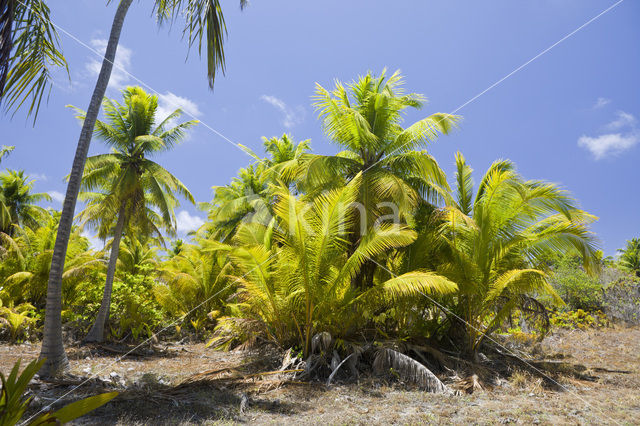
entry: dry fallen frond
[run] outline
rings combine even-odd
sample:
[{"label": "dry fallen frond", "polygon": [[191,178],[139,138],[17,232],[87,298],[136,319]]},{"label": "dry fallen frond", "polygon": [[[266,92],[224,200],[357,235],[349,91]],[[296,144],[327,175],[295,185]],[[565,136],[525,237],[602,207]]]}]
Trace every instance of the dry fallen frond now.
[{"label": "dry fallen frond", "polygon": [[377,353],[373,365],[374,371],[379,374],[386,373],[392,369],[403,379],[414,383],[423,389],[429,392],[440,393],[450,393],[449,389],[428,369],[423,365],[417,361],[399,352],[389,348],[382,348]]}]

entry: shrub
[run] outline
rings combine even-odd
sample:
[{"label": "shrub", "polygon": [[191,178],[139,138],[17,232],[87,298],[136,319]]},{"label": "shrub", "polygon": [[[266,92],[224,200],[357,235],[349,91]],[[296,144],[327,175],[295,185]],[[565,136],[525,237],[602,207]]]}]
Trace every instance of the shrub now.
[{"label": "shrub", "polygon": [[603,301],[604,309],[608,317],[614,320],[632,324],[640,324],[640,280],[631,275],[627,275],[618,278],[618,279],[609,283],[606,287],[603,293]]},{"label": "shrub", "polygon": [[33,305],[26,303],[21,304],[14,308],[12,304],[8,306],[2,306],[2,302],[0,299],[0,328],[7,331],[7,340],[12,343],[13,343],[19,340],[28,338],[32,333],[39,318]]},{"label": "shrub", "polygon": [[565,311],[552,314],[550,318],[551,324],[556,327],[572,329],[583,329],[606,326],[608,322],[606,316],[602,311],[588,312],[581,309]]},{"label": "shrub", "polygon": [[534,331],[530,332],[523,331],[519,326],[514,328],[509,328],[507,333],[513,342],[525,345],[530,345],[534,343],[539,341],[542,336]]},{"label": "shrub", "polygon": [[551,283],[563,299],[570,310],[584,310],[589,311],[602,309],[603,305],[602,294],[602,285],[598,277],[589,275],[581,266],[581,262],[578,256],[566,256],[558,260],[551,275]]},{"label": "shrub", "polygon": [[[154,297],[152,289],[154,282],[151,272],[152,266],[143,266],[139,274],[123,274],[120,280],[114,281],[112,298],[108,325],[113,338],[118,339],[130,338],[135,341],[149,337],[160,324],[162,320],[160,307]],[[83,284],[81,294],[71,310],[63,312],[63,317],[74,331],[84,334],[94,319],[100,305],[104,283],[100,280],[93,280]]]},{"label": "shrub", "polygon": [[126,274],[121,282],[114,283],[110,321],[111,333],[114,338],[121,339],[129,335],[134,341],[151,336],[153,331],[160,325],[162,318],[160,307],[154,298],[152,290],[153,284],[153,278],[144,274],[138,274],[134,275]]}]

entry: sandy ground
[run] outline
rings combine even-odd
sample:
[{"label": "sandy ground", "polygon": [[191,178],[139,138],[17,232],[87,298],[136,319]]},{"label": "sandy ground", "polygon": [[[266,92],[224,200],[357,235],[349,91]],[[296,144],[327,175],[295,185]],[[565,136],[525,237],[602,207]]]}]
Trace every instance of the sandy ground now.
[{"label": "sandy ground", "polygon": [[[276,368],[275,361],[264,354],[245,352],[222,353],[206,349],[203,345],[173,345],[158,353],[132,356],[119,360],[117,353],[97,348],[69,348],[72,373],[83,376],[91,373],[114,383],[115,388],[130,388],[109,404],[76,423],[81,424],[238,424],[425,424],[640,424],[640,328],[604,328],[590,331],[557,332],[542,342],[545,353],[564,353],[568,361],[583,364],[589,368],[588,373],[598,377],[597,381],[584,381],[566,377],[558,378],[566,391],[549,390],[542,385],[542,380],[527,374],[516,374],[492,389],[458,396],[435,395],[367,379],[358,383],[338,384],[328,387],[320,383],[281,382],[273,375],[255,375]],[[5,374],[17,359],[30,360],[38,356],[40,344],[4,345],[0,346],[0,368]],[[52,403],[72,388],[67,384],[45,384],[35,381],[32,388],[36,396],[33,412]],[[102,391],[101,384],[90,381],[61,399],[66,402]],[[240,374],[246,378],[242,381],[226,380]],[[623,370],[629,373],[601,371],[606,370]],[[194,380],[199,377],[218,380]],[[190,378],[189,383],[174,387]],[[193,376],[208,371],[207,376]]]}]

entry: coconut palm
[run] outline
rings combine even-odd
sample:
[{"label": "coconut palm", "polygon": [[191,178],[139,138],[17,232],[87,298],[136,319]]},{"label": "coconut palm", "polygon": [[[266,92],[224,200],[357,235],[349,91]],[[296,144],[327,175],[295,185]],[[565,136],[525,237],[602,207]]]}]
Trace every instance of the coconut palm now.
[{"label": "coconut palm", "polygon": [[302,158],[311,150],[310,140],[301,141],[296,143],[290,134],[283,134],[281,137],[263,138],[263,146],[268,156],[262,160],[268,168],[266,172],[271,181],[278,181],[287,185],[291,185],[299,182],[302,175],[300,166]]},{"label": "coconut palm", "polygon": [[34,204],[43,201],[50,201],[51,199],[49,195],[45,193],[32,193],[34,180],[29,180],[29,177],[22,171],[8,170],[0,174],[0,232],[4,233],[10,236],[14,236],[15,232],[15,226],[37,228],[42,220],[46,218],[47,214],[46,210]]},{"label": "coconut palm", "polygon": [[320,114],[325,132],[331,141],[345,149],[334,156],[310,156],[308,178],[315,188],[324,189],[328,186],[336,186],[362,172],[363,185],[358,199],[365,205],[368,216],[367,221],[371,226],[380,215],[378,203],[387,200],[395,201],[407,214],[421,197],[430,198],[430,185],[446,185],[446,178],[434,158],[423,151],[417,151],[436,139],[439,133],[448,134],[460,118],[451,114],[435,113],[405,128],[401,126],[404,112],[408,108],[421,109],[426,99],[420,94],[406,94],[403,88],[403,79],[398,71],[388,77],[384,70],[380,76],[376,77],[370,73],[345,87],[344,83],[338,82],[332,92],[317,84],[314,105]]},{"label": "coconut palm", "polygon": [[588,227],[595,217],[581,210],[567,192],[550,183],[524,179],[516,173],[513,163],[503,160],[495,161],[484,175],[474,195],[470,168],[460,153],[456,155],[457,183],[454,200],[440,212],[441,225],[439,236],[444,244],[438,272],[458,284],[459,294],[443,303],[449,308],[445,311],[451,323],[464,327],[465,347],[471,354],[476,354],[485,337],[494,331],[516,307],[536,309],[540,305],[532,296],[545,295],[561,305],[561,300],[549,283],[545,272],[538,268],[542,259],[554,254],[577,251],[582,256],[585,268],[590,272],[598,268],[598,259],[593,236]]},{"label": "coconut palm", "polygon": [[67,63],[61,51],[57,31],[50,19],[50,11],[46,3],[41,0],[1,0],[0,5],[0,102],[5,101],[5,111],[16,110],[26,102],[29,106],[28,114],[34,114],[34,122],[39,109],[43,95],[51,89],[52,69],[60,67],[67,68]]},{"label": "coconut palm", "polygon": [[621,268],[634,274],[640,278],[640,238],[634,238],[627,241],[625,249],[618,249],[620,256],[618,262]]},{"label": "coconut palm", "polygon": [[[29,302],[39,309],[45,308],[46,287],[59,217],[58,212],[46,212],[46,218],[41,221],[42,226],[35,229],[27,227],[21,228],[15,239],[15,243],[8,252],[0,268],[0,276],[3,280],[0,293],[3,299],[12,301],[17,304]],[[88,240],[81,236],[79,229],[75,229],[70,240],[62,283],[65,288],[75,285],[81,277],[89,271],[102,269],[102,263],[89,248]]]},{"label": "coconut palm", "polygon": [[211,203],[201,203],[200,208],[208,211],[209,220],[202,229],[202,233],[222,241],[227,241],[234,235],[240,222],[251,218],[258,220],[256,213],[268,221],[268,207],[267,182],[265,174],[265,164],[258,163],[239,170],[238,176],[233,178],[229,185],[214,187],[214,198]]},{"label": "coconut palm", "polygon": [[209,203],[201,203],[200,207],[208,212],[210,221],[203,227],[203,233],[214,237],[222,241],[227,241],[231,239],[242,221],[254,221],[267,225],[273,216],[269,191],[269,185],[274,183],[290,185],[298,182],[302,173],[301,161],[303,157],[310,149],[310,141],[306,140],[296,143],[290,135],[284,134],[279,138],[263,138],[263,145],[268,157],[262,158],[245,146],[245,150],[256,159],[255,163],[246,168],[241,169],[229,185],[214,187],[215,193],[213,201]]},{"label": "coconut palm", "polygon": [[277,224],[268,228],[256,223],[242,224],[236,236],[237,248],[230,255],[239,272],[236,276],[240,289],[241,300],[239,306],[247,318],[259,322],[265,335],[284,345],[296,343],[302,348],[305,356],[310,355],[312,335],[322,332],[329,332],[336,336],[342,336],[362,325],[363,312],[371,312],[386,302],[425,293],[432,294],[449,294],[456,290],[456,285],[445,278],[427,271],[416,270],[396,277],[387,275],[379,280],[367,290],[362,291],[351,284],[352,279],[367,260],[411,243],[415,238],[415,232],[399,224],[380,224],[364,236],[352,253],[348,252],[348,236],[356,217],[354,204],[362,184],[362,174],[357,174],[346,186],[326,192],[312,199],[293,195],[287,187],[276,188],[274,212]]},{"label": "coconut palm", "polygon": [[188,314],[196,331],[207,317],[214,319],[221,315],[227,299],[235,291],[235,287],[230,285],[229,274],[231,265],[228,261],[227,253],[231,247],[210,241],[202,240],[197,245],[189,244],[183,244],[179,253],[171,258],[162,266],[160,282],[154,287],[154,293],[161,306],[174,317],[181,317]]},{"label": "coconut palm", "polygon": [[[66,250],[74,218],[74,212],[92,136],[100,108],[110,77],[121,32],[126,15],[133,0],[120,0],[115,13],[100,72],[82,126],[63,204],[62,215],[55,247],[49,281],[43,341],[40,357],[47,358],[39,374],[43,377],[56,375],[68,369],[68,363],[62,341],[61,318],[61,282]],[[153,3],[158,22],[161,23],[184,17],[185,21],[184,33],[188,38],[190,46],[197,43],[200,52],[204,43],[207,61],[209,86],[213,87],[217,69],[225,70],[224,49],[224,39],[226,35],[226,25],[219,0],[154,0]],[[246,0],[240,0],[240,7],[246,6]]]},{"label": "coconut palm", "polygon": [[[151,246],[151,243],[156,242],[160,245],[160,241],[144,238],[140,238],[135,235],[125,235],[120,245],[117,272],[122,276],[127,275],[137,275],[152,268],[154,269],[159,266],[158,257],[159,246]],[[110,248],[112,244],[112,240],[108,247]]]},{"label": "coconut palm", "polygon": [[[144,236],[152,234],[161,237],[159,225],[171,233],[175,231],[176,223],[174,208],[179,204],[175,193],[194,203],[193,197],[183,183],[157,163],[148,158],[159,153],[168,151],[183,139],[186,130],[197,123],[194,119],[170,128],[170,123],[182,114],[178,108],[160,123],[156,123],[157,96],[148,94],[138,87],[128,87],[122,91],[124,100],[122,104],[114,100],[104,99],[104,108],[107,121],[96,121],[96,136],[113,148],[113,153],[92,156],[87,159],[83,181],[84,197],[88,202],[88,206],[80,215],[81,221],[97,230],[99,237],[105,239],[109,234],[113,236],[103,298],[96,320],[85,341],[102,341],[105,323],[108,318],[113,283],[119,251],[121,237],[126,230],[135,229],[136,234]],[[84,119],[84,114],[81,110],[79,118]]]},{"label": "coconut palm", "polygon": [[[381,220],[401,221],[411,224],[413,220],[413,213],[422,200],[435,201],[441,193],[447,189],[446,177],[435,159],[423,149],[441,134],[448,134],[460,118],[451,114],[435,113],[407,127],[402,127],[403,115],[408,108],[420,109],[426,100],[422,95],[404,92],[402,75],[397,71],[389,77],[384,70],[380,76],[376,77],[370,73],[347,85],[337,81],[334,91],[330,91],[317,84],[314,105],[320,114],[325,132],[330,140],[345,149],[334,156],[309,155],[306,165],[308,169],[305,180],[305,188],[312,194],[330,188],[339,187],[361,172],[363,181],[357,200],[362,206],[359,222],[360,227],[352,235],[351,246],[355,246],[359,237]],[[356,279],[361,287],[369,285],[376,268],[375,262],[369,262]]]},{"label": "coconut palm", "polygon": [[[10,221],[10,215],[3,201],[2,197],[0,197],[0,228],[4,229]],[[0,149],[0,163],[4,157],[8,155],[13,151],[14,147],[12,146],[7,146],[3,145]]]}]

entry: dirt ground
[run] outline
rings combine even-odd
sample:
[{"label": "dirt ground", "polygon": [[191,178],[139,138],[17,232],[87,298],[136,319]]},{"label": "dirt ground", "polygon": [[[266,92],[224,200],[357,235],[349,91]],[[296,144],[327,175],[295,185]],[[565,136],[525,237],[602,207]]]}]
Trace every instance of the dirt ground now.
[{"label": "dirt ground", "polygon": [[[546,338],[542,345],[546,354],[563,353],[568,361],[588,366],[587,373],[597,377],[595,382],[566,377],[558,378],[565,391],[550,390],[542,385],[542,380],[527,373],[517,373],[490,390],[479,391],[469,395],[437,395],[369,379],[356,383],[326,386],[322,383],[303,383],[280,380],[278,375],[262,374],[278,367],[268,355],[248,352],[215,352],[200,345],[173,345],[155,353],[139,353],[119,360],[118,348],[69,348],[72,373],[81,376],[98,375],[103,381],[92,380],[75,389],[70,383],[47,384],[35,380],[31,387],[36,396],[31,413],[44,408],[63,396],[62,403],[103,391],[105,386],[127,390],[110,403],[80,420],[76,424],[160,425],[168,424],[367,424],[640,424],[640,328],[603,328],[589,331],[560,331]],[[6,374],[16,359],[31,360],[38,356],[39,344],[4,345],[0,346],[0,370]]]}]

